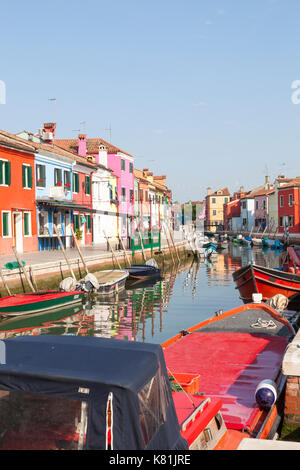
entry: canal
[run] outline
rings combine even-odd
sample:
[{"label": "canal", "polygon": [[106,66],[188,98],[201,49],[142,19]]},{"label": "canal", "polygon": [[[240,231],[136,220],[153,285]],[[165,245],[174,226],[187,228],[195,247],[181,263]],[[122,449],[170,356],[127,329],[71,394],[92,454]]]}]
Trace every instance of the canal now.
[{"label": "canal", "polygon": [[138,285],[132,285],[111,298],[97,299],[92,302],[88,301],[83,306],[79,304],[71,308],[60,309],[38,315],[11,318],[0,322],[0,339],[23,335],[35,335],[39,334],[56,335],[84,335],[159,343],[163,342],[180,331],[189,327],[212,316],[216,311],[221,310],[225,311],[241,304],[238,292],[235,287],[232,277],[234,271],[252,261],[260,265],[272,267],[278,267],[280,263],[280,253],[273,250],[256,247],[250,248],[229,244],[228,248],[219,253],[214,261],[197,263],[190,258],[185,263],[162,274],[164,278],[153,285],[142,286]]}]

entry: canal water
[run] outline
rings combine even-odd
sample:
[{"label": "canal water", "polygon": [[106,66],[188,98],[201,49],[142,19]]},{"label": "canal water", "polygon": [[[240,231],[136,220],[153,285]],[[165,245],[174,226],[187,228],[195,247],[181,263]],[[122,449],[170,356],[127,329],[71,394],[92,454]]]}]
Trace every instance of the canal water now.
[{"label": "canal water", "polygon": [[233,272],[251,261],[263,266],[276,267],[280,266],[280,252],[273,250],[257,247],[250,248],[229,244],[227,248],[219,253],[213,261],[197,263],[190,258],[184,263],[170,271],[163,273],[163,278],[152,285],[133,285],[110,298],[98,298],[92,302],[86,301],[84,305],[78,305],[37,315],[11,318],[0,322],[0,339],[23,335],[39,335],[37,334],[96,336],[101,337],[161,343],[176,334],[181,330],[186,329],[214,315],[217,310],[225,311],[242,304],[232,278]]}]

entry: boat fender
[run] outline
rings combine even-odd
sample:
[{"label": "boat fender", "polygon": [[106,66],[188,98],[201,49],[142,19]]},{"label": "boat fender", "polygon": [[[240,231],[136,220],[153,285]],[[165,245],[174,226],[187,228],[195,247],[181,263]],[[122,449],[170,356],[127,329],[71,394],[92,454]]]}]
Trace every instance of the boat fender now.
[{"label": "boat fender", "polygon": [[273,406],[277,399],[277,387],[274,381],[273,381],[269,379],[264,379],[266,380],[261,381],[258,385],[255,392],[255,397],[256,401],[261,408],[264,409],[269,409]]}]

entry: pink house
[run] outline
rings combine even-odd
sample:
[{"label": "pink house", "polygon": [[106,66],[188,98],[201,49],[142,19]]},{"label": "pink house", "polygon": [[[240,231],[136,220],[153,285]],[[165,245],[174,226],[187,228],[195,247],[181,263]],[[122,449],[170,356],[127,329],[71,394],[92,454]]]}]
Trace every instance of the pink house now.
[{"label": "pink house", "polygon": [[111,144],[100,138],[96,138],[86,139],[86,135],[82,134],[79,139],[57,140],[56,143],[66,149],[70,150],[76,148],[79,155],[93,156],[95,162],[111,170],[113,175],[117,177],[117,197],[119,202],[118,206],[119,224],[119,234],[125,239],[129,238],[133,226],[134,216],[134,157],[130,154]]}]

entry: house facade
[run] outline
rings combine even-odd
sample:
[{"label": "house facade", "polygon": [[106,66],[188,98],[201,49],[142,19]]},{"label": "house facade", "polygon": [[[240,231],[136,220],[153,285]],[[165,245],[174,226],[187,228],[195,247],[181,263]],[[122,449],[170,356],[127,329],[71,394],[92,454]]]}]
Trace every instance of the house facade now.
[{"label": "house facade", "polygon": [[224,218],[223,206],[230,201],[230,194],[228,188],[220,189],[211,194],[211,187],[207,188],[206,205],[206,230],[213,231],[211,232],[215,232],[219,226],[223,228],[224,224]]},{"label": "house facade", "polygon": [[37,225],[35,199],[34,148],[28,143],[4,131],[0,131],[0,254],[11,254],[13,245],[19,253],[36,251],[38,246],[37,235]]},{"label": "house facade", "polygon": [[288,227],[290,233],[300,233],[300,212],[299,208],[300,200],[300,177],[297,177],[289,183],[285,184],[278,188],[278,219],[279,225],[278,229],[279,233],[284,233],[286,227]]}]

